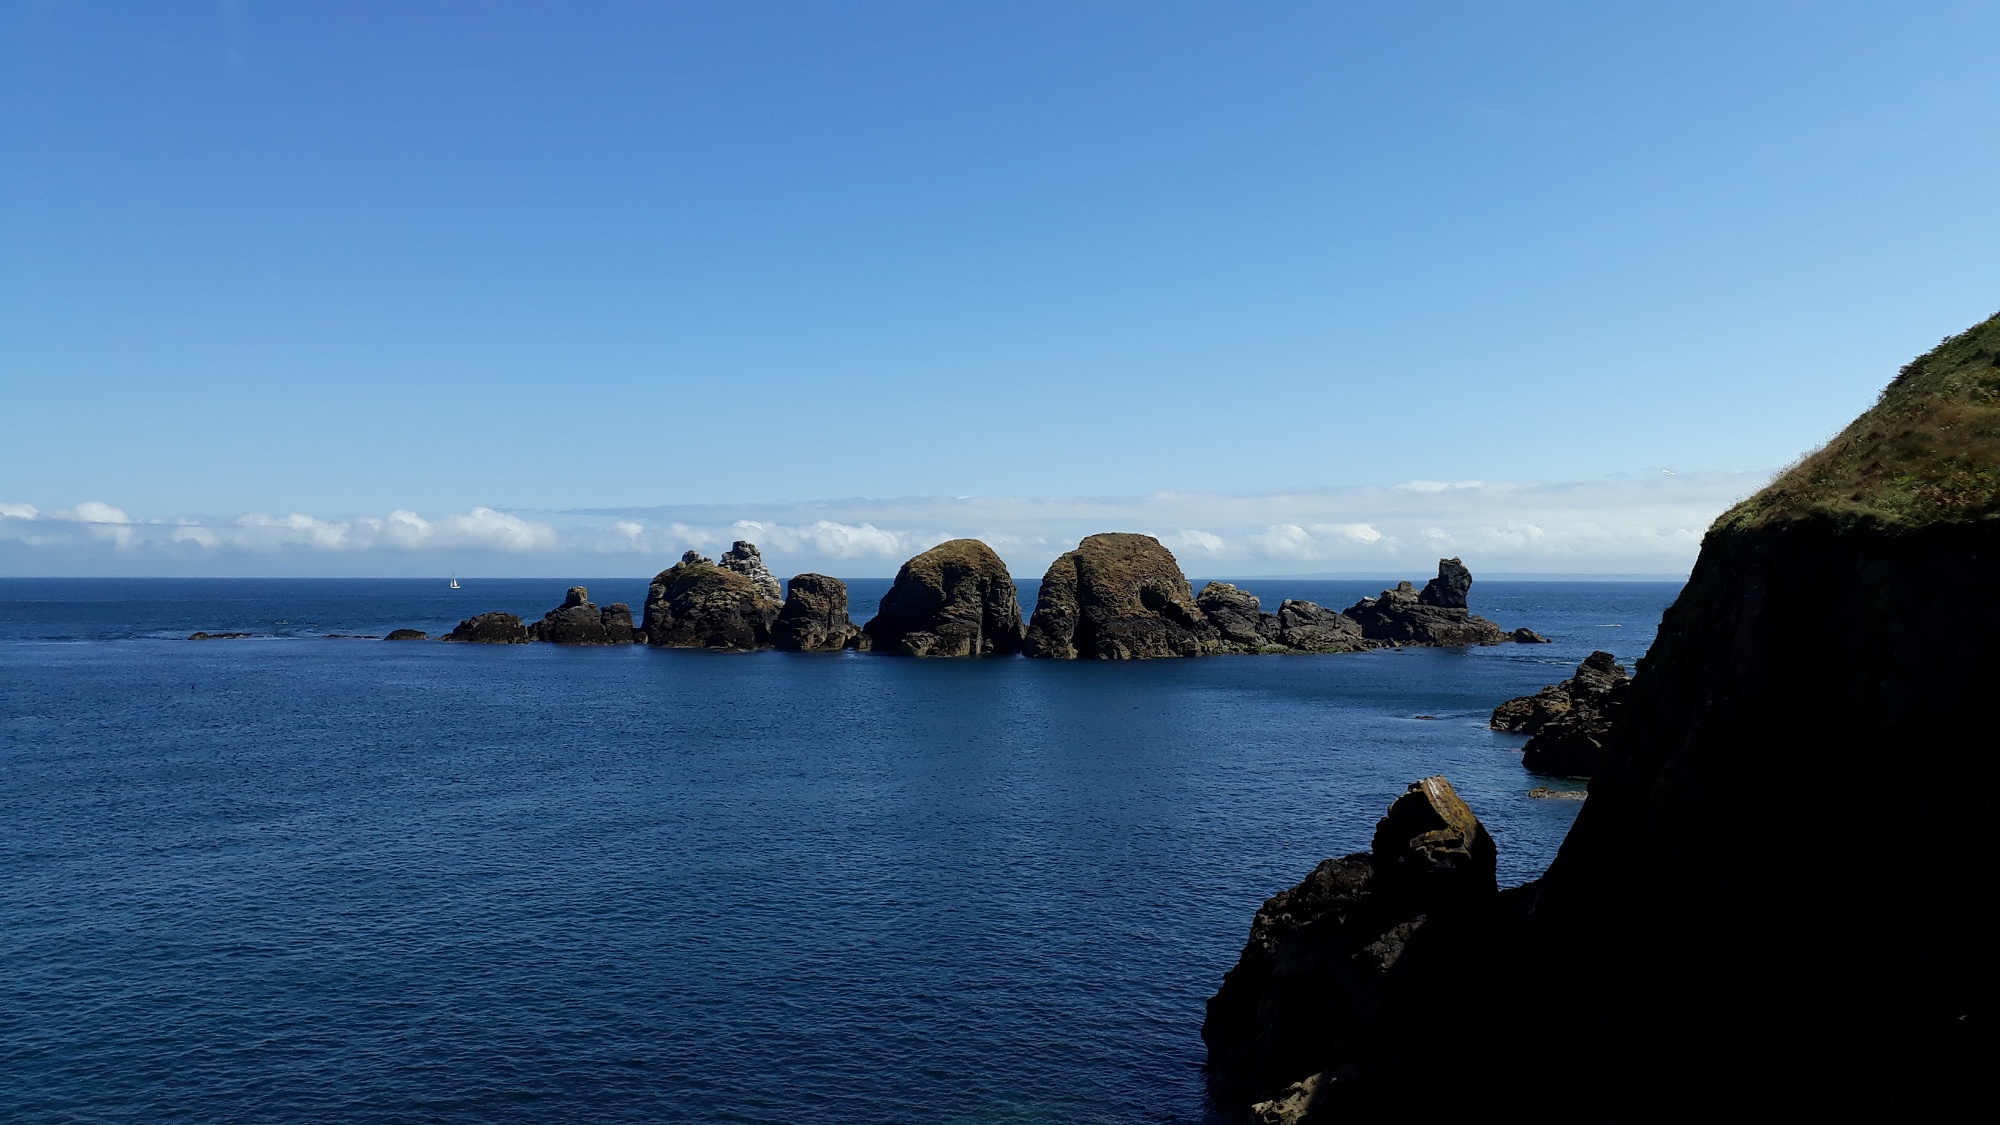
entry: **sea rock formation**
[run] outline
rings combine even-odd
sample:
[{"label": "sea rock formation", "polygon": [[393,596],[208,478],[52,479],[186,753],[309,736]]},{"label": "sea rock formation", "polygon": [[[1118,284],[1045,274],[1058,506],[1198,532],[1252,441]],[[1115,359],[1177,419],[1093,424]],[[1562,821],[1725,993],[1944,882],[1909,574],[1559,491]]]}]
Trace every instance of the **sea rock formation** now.
[{"label": "sea rock formation", "polygon": [[384,639],[393,641],[414,640],[425,640],[429,639],[428,633],[418,629],[400,628],[391,631]]},{"label": "sea rock formation", "polygon": [[[2000,852],[1990,841],[2000,810],[2000,760],[1982,700],[2000,680],[2000,599],[1981,596],[2000,576],[2000,320],[1993,317],[1910,363],[1854,424],[1710,526],[1693,572],[1630,683],[1588,799],[1546,875],[1441,929],[1436,915],[1395,966],[1394,983],[1367,1029],[1313,1057],[1293,1059],[1294,1079],[1331,1074],[1299,1121],[1375,1121],[1412,1117],[1411,1090],[1461,1116],[1495,1120],[1945,1120],[1986,1099],[1995,1008],[1987,889],[2000,884]],[[1548,1075],[1559,1064],[1560,1099],[1526,1075]]]},{"label": "sea rock formation", "polygon": [[1497,644],[1512,638],[1495,623],[1470,612],[1467,597],[1473,581],[1469,571],[1458,558],[1440,559],[1438,574],[1419,592],[1407,581],[1375,598],[1364,598],[1343,612],[1358,623],[1366,638],[1394,645],[1427,645],[1450,646]]},{"label": "sea rock formation", "polygon": [[635,639],[630,607],[624,603],[615,603],[601,608],[589,601],[586,586],[569,587],[564,605],[548,612],[542,620],[529,628],[531,639],[559,644],[580,645],[631,644]]},{"label": "sea rock formation", "polygon": [[511,613],[489,612],[463,620],[448,634],[441,639],[447,642],[493,644],[529,643],[529,633],[519,617]]},{"label": "sea rock formation", "polygon": [[1489,834],[1444,777],[1430,777],[1411,784],[1377,825],[1370,851],[1322,861],[1299,885],[1272,897],[1254,917],[1248,942],[1208,1007],[1201,1034],[1209,1049],[1209,1076],[1219,1101],[1240,1105],[1269,1096],[1291,1083],[1322,1070],[1327,1059],[1338,1057],[1377,1015],[1391,971],[1415,935],[1435,913],[1479,902],[1495,895],[1497,850]]},{"label": "sea rock formation", "polygon": [[806,573],[793,577],[788,584],[787,596],[771,628],[771,641],[776,648],[796,651],[835,651],[854,646],[861,633],[849,618],[847,586],[841,580],[820,574]]},{"label": "sea rock formation", "polygon": [[1282,602],[1276,616],[1278,624],[1277,639],[1289,651],[1320,653],[1339,653],[1360,651],[1377,646],[1365,637],[1359,623],[1347,616],[1309,601],[1287,599]]},{"label": "sea rock formation", "polygon": [[1207,620],[1172,554],[1151,536],[1126,533],[1093,534],[1051,564],[1043,578],[1024,650],[1029,657],[1128,659],[1204,655],[1224,650],[1220,632]]},{"label": "sea rock formation", "polygon": [[985,543],[974,539],[956,539],[937,545],[904,563],[865,631],[874,649],[917,656],[946,657],[1005,655],[1021,651],[1024,633],[1016,588],[1004,563]]},{"label": "sea rock formation", "polygon": [[738,650],[768,647],[771,642],[771,628],[782,606],[756,576],[744,573],[745,559],[757,557],[753,547],[746,553],[737,553],[737,566],[725,568],[691,550],[677,564],[657,575],[649,586],[642,626],[648,645],[671,647],[703,647]]},{"label": "sea rock formation", "polygon": [[1218,633],[1221,651],[1260,652],[1276,648],[1279,623],[1276,615],[1263,612],[1257,596],[1228,582],[1209,581],[1195,598],[1197,608]]},{"label": "sea rock formation", "polygon": [[1305,600],[1285,600],[1275,614],[1263,612],[1258,597],[1227,582],[1210,581],[1196,596],[1197,607],[1217,633],[1216,651],[1235,653],[1277,653],[1294,652],[1331,653],[1361,651],[1373,647],[1353,619]]},{"label": "sea rock formation", "polygon": [[1493,730],[1534,735],[1552,721],[1570,713],[1576,707],[1601,711],[1605,699],[1614,687],[1628,679],[1625,667],[1617,663],[1614,654],[1600,650],[1592,653],[1581,663],[1571,678],[1546,686],[1533,695],[1507,700],[1494,709],[1489,724]]},{"label": "sea rock formation", "polygon": [[1508,638],[1517,643],[1551,643],[1550,638],[1531,629],[1524,627],[1513,629]]},{"label": "sea rock formation", "polygon": [[730,550],[724,553],[716,563],[720,568],[739,574],[750,580],[762,594],[774,601],[781,601],[785,595],[784,589],[763,561],[757,547],[751,542],[739,540],[734,542]]},{"label": "sea rock formation", "polygon": [[254,634],[247,632],[217,632],[213,633],[202,631],[198,631],[189,635],[188,640],[235,639],[250,638]]}]

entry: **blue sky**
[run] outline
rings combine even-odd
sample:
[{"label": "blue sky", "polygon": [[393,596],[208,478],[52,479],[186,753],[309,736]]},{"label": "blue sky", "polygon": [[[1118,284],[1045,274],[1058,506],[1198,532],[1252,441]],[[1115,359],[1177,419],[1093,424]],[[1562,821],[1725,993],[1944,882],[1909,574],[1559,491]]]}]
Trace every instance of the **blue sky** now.
[{"label": "blue sky", "polygon": [[[1720,485],[1658,517],[1662,569],[1692,560],[1682,532],[1848,421],[1908,357],[1999,308],[2000,4],[1687,4],[78,4],[14,2],[0,13],[0,572],[424,572],[447,561],[498,571],[633,573],[739,521],[798,527],[839,499],[838,525],[905,536],[982,533],[956,497],[1058,502],[1141,530],[1221,536],[1240,572],[1371,568],[1341,554],[1257,553],[1273,529],[1406,522],[1410,557],[1525,520],[1548,536],[1650,508],[1613,486],[1675,474]],[[1637,556],[1618,548],[1492,556],[1507,569],[1632,569]],[[1491,501],[1433,526],[1424,490],[1412,482],[1471,483]],[[585,535],[636,521],[645,543],[593,570]],[[796,558],[886,574],[896,560],[829,553],[806,536]],[[355,531],[400,510],[432,530],[394,542]],[[1558,485],[1598,507],[1507,506]]]}]

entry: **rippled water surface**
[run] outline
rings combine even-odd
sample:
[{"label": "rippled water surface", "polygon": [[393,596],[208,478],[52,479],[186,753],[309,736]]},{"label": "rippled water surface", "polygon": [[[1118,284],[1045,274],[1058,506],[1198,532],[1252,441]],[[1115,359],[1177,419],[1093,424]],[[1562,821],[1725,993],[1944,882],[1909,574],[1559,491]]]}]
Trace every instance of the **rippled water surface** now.
[{"label": "rippled water surface", "polygon": [[[1639,656],[1675,586],[1480,582],[1474,609],[1554,636],[1555,645],[1145,662],[917,661],[884,656],[456,646],[324,638],[409,625],[435,632],[477,609],[535,614],[559,602],[565,582],[415,583],[407,581],[0,581],[0,1117],[26,1121],[1202,1122],[1201,1006],[1237,953],[1257,904],[1326,856],[1364,848],[1377,817],[1410,779],[1447,773],[1500,841],[1503,880],[1532,877],[1550,858],[1578,803],[1529,799],[1515,738],[1483,729],[1493,704],[1561,677],[1593,647]],[[1342,607],[1380,583],[1246,581],[1271,606],[1288,595]],[[640,582],[591,582],[597,601],[642,599]],[[263,633],[245,640],[187,642],[194,629]],[[857,619],[887,583],[856,583]]]}]

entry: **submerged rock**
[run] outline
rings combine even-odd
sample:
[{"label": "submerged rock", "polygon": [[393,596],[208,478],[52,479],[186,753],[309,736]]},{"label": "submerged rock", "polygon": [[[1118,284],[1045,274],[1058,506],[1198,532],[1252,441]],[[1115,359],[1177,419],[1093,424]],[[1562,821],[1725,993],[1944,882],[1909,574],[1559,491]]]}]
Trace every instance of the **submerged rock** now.
[{"label": "submerged rock", "polygon": [[1108,532],[1084,538],[1077,549],[1055,559],[1044,576],[1024,650],[1030,656],[1064,659],[1133,659],[1204,655],[1224,650],[1220,632],[1207,621],[1173,555],[1152,536]]},{"label": "submerged rock", "polygon": [[406,628],[399,628],[388,633],[384,639],[393,641],[414,640],[426,640],[430,637],[426,631]]},{"label": "submerged rock", "polygon": [[930,657],[957,657],[1013,654],[1022,649],[1023,629],[1016,587],[1003,561],[987,544],[975,539],[955,539],[940,544],[904,563],[865,631],[876,650]]},{"label": "submerged rock", "polygon": [[1439,572],[1420,593],[1407,581],[1375,598],[1364,598],[1343,612],[1359,624],[1365,638],[1394,645],[1464,646],[1503,643],[1511,637],[1492,621],[1470,613],[1466,599],[1473,581],[1469,572],[1457,558],[1440,559]]},{"label": "submerged rock", "polygon": [[1592,653],[1581,663],[1571,678],[1544,687],[1534,694],[1507,700],[1494,709],[1489,724],[1492,730],[1535,735],[1551,722],[1570,713],[1576,706],[1601,711],[1606,698],[1615,686],[1627,680],[1627,672],[1611,653],[1599,650]]},{"label": "submerged rock", "polygon": [[[738,650],[768,647],[771,642],[771,628],[782,606],[760,580],[742,572],[744,554],[739,553],[737,567],[725,568],[691,550],[679,562],[653,579],[644,608],[643,631],[649,645],[668,647],[703,647]],[[746,554],[755,558],[754,547]]]},{"label": "submerged rock", "polygon": [[633,644],[634,632],[630,608],[622,602],[600,608],[589,600],[586,586],[569,587],[564,605],[549,612],[529,630],[532,639],[551,643],[575,645]]},{"label": "submerged rock", "polygon": [[807,573],[796,576],[789,581],[786,599],[771,629],[772,644],[777,648],[795,651],[836,651],[852,646],[861,632],[849,618],[847,586],[841,580],[820,574]]},{"label": "submerged rock", "polygon": [[526,643],[530,640],[529,633],[519,617],[511,613],[489,612],[462,621],[448,634],[441,639],[449,642],[491,644],[505,644]]},{"label": "submerged rock", "polygon": [[191,634],[187,639],[191,640],[238,639],[250,637],[254,634],[247,632],[208,632],[198,631]]},{"label": "submerged rock", "polygon": [[1485,828],[1442,776],[1413,782],[1377,825],[1370,851],[1322,861],[1300,884],[1269,899],[1254,917],[1248,942],[1208,1007],[1201,1034],[1208,1048],[1210,1083],[1219,1102],[1242,1107],[1329,1068],[1374,1017],[1382,1002],[1388,976],[1410,942],[1435,914],[1491,898],[1496,892],[1497,849]]}]

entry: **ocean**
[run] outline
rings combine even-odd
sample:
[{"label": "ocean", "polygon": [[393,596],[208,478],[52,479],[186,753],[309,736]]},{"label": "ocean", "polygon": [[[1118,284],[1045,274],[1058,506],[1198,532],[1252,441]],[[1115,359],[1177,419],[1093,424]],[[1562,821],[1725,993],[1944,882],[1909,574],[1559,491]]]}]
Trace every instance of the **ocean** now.
[{"label": "ocean", "polygon": [[[1204,1123],[1202,1013],[1262,902],[1327,857],[1365,848],[1377,818],[1410,780],[1445,773],[1498,840],[1503,883],[1534,877],[1550,861],[1580,802],[1531,798],[1515,737],[1484,728],[1493,705],[1564,677],[1594,648],[1629,662],[1644,652],[1676,584],[1478,582],[1474,611],[1550,635],[1552,645],[1137,662],[921,661],[882,655],[454,645],[327,638],[413,626],[437,634],[471,613],[503,608],[532,619],[561,602],[565,581],[241,580],[0,580],[0,1117],[19,1122],[1115,1122]],[[1242,579],[1269,607],[1295,596],[1339,609],[1382,584]],[[597,602],[643,601],[643,579],[585,580]],[[853,582],[855,620],[864,621],[888,582]],[[242,640],[185,641],[194,630],[258,633]]]}]

